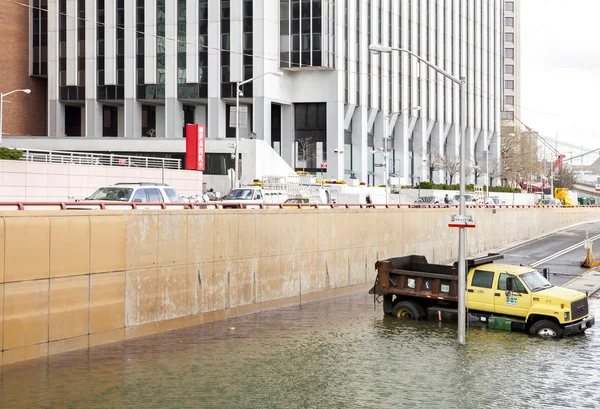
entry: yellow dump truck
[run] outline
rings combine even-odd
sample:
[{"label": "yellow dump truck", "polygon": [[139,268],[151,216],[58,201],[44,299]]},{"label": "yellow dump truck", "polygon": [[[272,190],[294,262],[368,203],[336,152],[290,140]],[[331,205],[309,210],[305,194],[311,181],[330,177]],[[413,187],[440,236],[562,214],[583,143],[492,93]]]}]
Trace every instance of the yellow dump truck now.
[{"label": "yellow dump truck", "polygon": [[[530,267],[496,263],[504,257],[499,254],[490,254],[483,257],[468,259],[466,263],[466,298],[467,316],[470,323],[494,329],[525,332],[542,337],[558,337],[583,332],[595,324],[595,318],[589,315],[587,295],[577,291],[552,285],[547,279],[547,270],[543,274]],[[458,299],[458,263],[443,265],[428,263],[423,255],[409,255],[376,262],[377,278],[370,293],[382,297],[384,313],[403,319],[430,319],[456,322]]]}]

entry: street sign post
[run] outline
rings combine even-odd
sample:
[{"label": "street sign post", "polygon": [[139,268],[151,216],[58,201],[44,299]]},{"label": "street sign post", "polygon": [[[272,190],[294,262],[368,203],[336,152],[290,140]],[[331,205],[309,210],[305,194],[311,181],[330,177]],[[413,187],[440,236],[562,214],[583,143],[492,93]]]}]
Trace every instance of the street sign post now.
[{"label": "street sign post", "polygon": [[448,227],[467,228],[474,228],[476,227],[475,222],[473,216],[469,215],[452,215]]},{"label": "street sign post", "polygon": [[[239,106],[239,128],[247,128],[248,108],[247,106]],[[229,127],[233,128],[237,128],[236,119],[237,115],[236,114],[236,107],[231,105],[230,110],[230,116]]]}]

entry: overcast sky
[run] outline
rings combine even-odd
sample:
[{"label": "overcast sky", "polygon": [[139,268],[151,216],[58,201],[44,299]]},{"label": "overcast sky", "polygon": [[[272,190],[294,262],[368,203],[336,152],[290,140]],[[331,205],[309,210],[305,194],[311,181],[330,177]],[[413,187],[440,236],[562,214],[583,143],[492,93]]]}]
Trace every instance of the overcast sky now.
[{"label": "overcast sky", "polygon": [[[521,115],[523,122],[543,135],[555,137],[558,132],[558,139],[593,149],[600,147],[600,0],[521,0]],[[559,151],[577,150],[559,146]]]}]

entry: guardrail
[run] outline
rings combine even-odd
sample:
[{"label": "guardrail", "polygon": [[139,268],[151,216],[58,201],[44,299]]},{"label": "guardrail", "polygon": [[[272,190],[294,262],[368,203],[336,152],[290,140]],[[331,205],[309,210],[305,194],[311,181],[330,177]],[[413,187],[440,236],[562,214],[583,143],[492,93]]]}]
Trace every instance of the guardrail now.
[{"label": "guardrail", "polygon": [[[110,202],[0,202],[0,211],[21,210],[151,210],[182,209],[271,209],[304,209],[308,208],[319,209],[351,208],[362,209],[393,209],[397,208],[428,209],[440,209],[449,208],[458,209],[459,205],[449,204],[434,205],[412,204],[341,204],[337,203],[327,204],[292,203],[275,203],[253,204],[213,202],[153,203],[134,203],[128,202],[124,203]],[[598,208],[600,205],[562,206],[516,205],[466,205],[466,208],[473,209],[479,208],[484,209],[511,209],[534,208],[562,208],[566,209],[582,207],[587,208]]]},{"label": "guardrail", "polygon": [[181,160],[169,158],[151,157],[93,153],[60,151],[22,149],[23,153],[22,160],[32,162],[85,165],[114,166],[148,168],[181,169]]}]

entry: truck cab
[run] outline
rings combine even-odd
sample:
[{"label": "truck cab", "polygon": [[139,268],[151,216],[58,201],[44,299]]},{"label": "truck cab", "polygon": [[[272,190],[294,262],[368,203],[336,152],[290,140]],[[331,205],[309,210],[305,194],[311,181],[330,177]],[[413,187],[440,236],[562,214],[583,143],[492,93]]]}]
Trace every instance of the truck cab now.
[{"label": "truck cab", "polygon": [[[539,272],[532,267],[495,263],[504,257],[498,254],[490,254],[486,256],[467,260],[466,270],[466,305],[470,322],[479,323],[490,328],[524,332],[543,337],[558,337],[583,332],[595,324],[595,318],[589,315],[588,298],[586,294],[566,288],[554,286]],[[420,319],[425,318],[457,320],[458,299],[458,262],[450,266],[428,263],[424,256],[413,255],[378,261],[376,267],[378,273],[375,285],[369,293],[383,296],[384,312],[402,318]]]},{"label": "truck cab", "polygon": [[588,301],[586,295],[577,291],[561,287],[554,286],[538,271],[530,267],[491,263],[471,268],[467,276],[466,306],[475,312],[481,312],[480,317],[484,318],[490,314],[501,316],[513,317],[514,326],[520,326],[522,330],[529,328],[530,332],[539,335],[556,336],[574,333],[593,325],[593,317],[588,317]]}]

